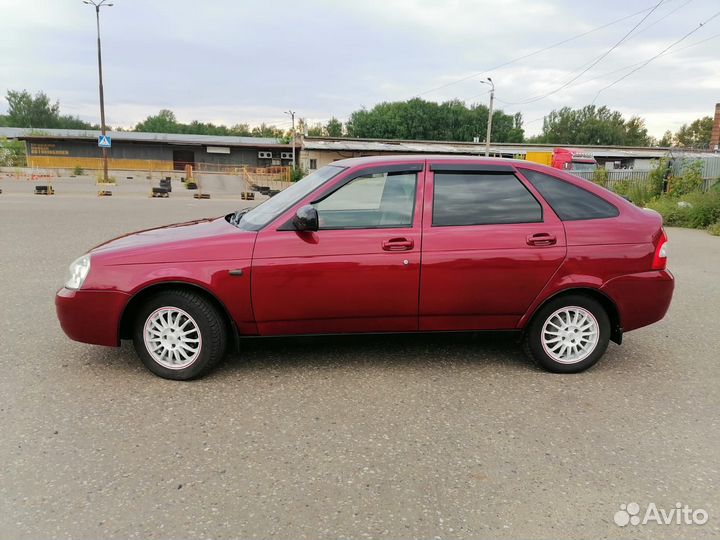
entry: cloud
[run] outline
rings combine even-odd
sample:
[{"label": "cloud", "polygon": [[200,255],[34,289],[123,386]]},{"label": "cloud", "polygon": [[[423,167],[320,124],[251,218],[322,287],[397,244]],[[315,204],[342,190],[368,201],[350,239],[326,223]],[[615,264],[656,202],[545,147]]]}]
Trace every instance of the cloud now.
[{"label": "cloud", "polygon": [[[571,86],[540,101],[518,105],[501,102],[523,102],[557,88],[617,42],[641,18],[641,14],[510,65],[494,67],[652,5],[608,0],[601,5],[560,0],[545,3],[529,0],[486,1],[474,0],[366,0],[362,2],[227,0],[200,3],[193,0],[114,0],[115,6],[101,12],[107,114],[111,124],[129,126],[164,107],[174,110],[179,118],[228,123],[288,122],[282,111],[292,108],[311,122],[336,117],[343,118],[356,109],[383,101],[406,99],[419,94],[426,99],[486,102],[487,96],[477,77],[436,89],[485,70],[496,82],[498,105],[508,112],[522,111],[530,134],[542,128],[541,116],[562,105],[577,107],[590,103],[598,90],[626,72],[618,70],[654,55],[717,10],[714,0],[666,0],[631,38]],[[4,33],[0,38],[0,94],[10,89],[43,90],[60,101],[63,111],[97,122],[97,78],[94,11],[79,0],[5,0],[3,4]],[[716,53],[720,38],[689,47],[720,32],[720,19],[714,20],[673,51],[600,95],[598,103],[645,118],[651,132],[656,135],[699,116],[711,114],[720,89],[720,71]]]}]

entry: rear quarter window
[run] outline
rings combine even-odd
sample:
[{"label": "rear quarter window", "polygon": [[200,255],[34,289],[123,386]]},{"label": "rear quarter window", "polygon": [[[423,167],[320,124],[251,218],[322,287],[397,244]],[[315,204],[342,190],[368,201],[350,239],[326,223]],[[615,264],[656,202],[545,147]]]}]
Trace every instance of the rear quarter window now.
[{"label": "rear quarter window", "polygon": [[584,189],[547,174],[527,169],[518,169],[538,191],[562,221],[567,221],[612,218],[619,216],[619,210],[612,204]]}]

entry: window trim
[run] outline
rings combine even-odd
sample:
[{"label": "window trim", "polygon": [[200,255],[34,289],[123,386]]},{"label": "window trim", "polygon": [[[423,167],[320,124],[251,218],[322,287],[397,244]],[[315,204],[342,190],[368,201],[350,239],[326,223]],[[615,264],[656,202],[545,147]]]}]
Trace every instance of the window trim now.
[{"label": "window trim", "polygon": [[[517,171],[538,193],[552,210],[561,222],[582,221],[587,221],[603,219],[613,219],[619,217],[621,213],[619,208],[614,204],[605,198],[572,182],[568,181],[563,178],[527,167],[518,167]],[[615,214],[610,216],[594,217],[562,218],[545,195],[540,190],[530,179],[525,173],[527,171],[545,175],[556,181],[564,183],[583,191],[596,198],[602,201],[614,209]]]},{"label": "window trim", "polygon": [[430,164],[430,170],[434,172],[471,172],[469,173],[482,172],[492,173],[505,172],[514,173],[516,169],[512,166],[503,164],[463,163],[451,163],[438,162]]},{"label": "window trim", "polygon": [[412,164],[406,164],[389,165],[369,167],[356,171],[356,173],[347,177],[341,181],[329,191],[323,194],[320,198],[313,200],[307,204],[315,204],[325,199],[343,187],[350,182],[360,177],[375,174],[384,173],[407,172],[416,172],[416,188],[417,186],[417,174],[423,171],[424,167],[422,163]]},{"label": "window trim", "polygon": [[475,223],[453,224],[435,224],[435,217],[437,186],[436,181],[437,175],[433,174],[433,186],[432,207],[430,223],[431,228],[454,227],[491,226],[544,223],[545,221],[545,210],[542,203],[528,187],[522,179],[518,177],[514,168],[502,165],[498,165],[496,170],[487,170],[486,166],[469,170],[466,166],[450,170],[433,171],[448,174],[461,174],[465,173],[504,176],[512,176],[522,187],[538,205],[540,210],[540,216],[539,220],[529,221],[525,220],[517,221],[511,221],[499,223]]}]

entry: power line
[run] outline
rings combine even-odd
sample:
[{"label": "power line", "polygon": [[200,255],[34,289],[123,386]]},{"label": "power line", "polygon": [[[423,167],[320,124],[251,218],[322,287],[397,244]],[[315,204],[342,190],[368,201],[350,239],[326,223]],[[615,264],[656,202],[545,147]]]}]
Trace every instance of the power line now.
[{"label": "power line", "polygon": [[498,65],[470,75],[463,77],[442,85],[426,90],[415,95],[414,97],[418,97],[465,81],[512,64],[539,54],[603,29],[631,18],[648,11],[656,9],[658,5],[640,10],[584,32],[545,47],[507,61]]},{"label": "power line", "polygon": [[[637,38],[637,36],[647,31],[651,28],[659,23],[663,20],[672,15],[689,4],[693,0],[687,0],[681,4],[660,17],[643,28],[630,37],[627,41]],[[592,60],[572,70],[565,75],[571,75],[581,69],[582,69],[594,61]],[[521,102],[510,102],[499,99],[497,100],[506,104],[518,104]],[[553,81],[553,84],[559,82],[564,77],[559,77]],[[474,96],[468,99],[472,99],[476,96]],[[589,80],[595,80],[594,78]]]},{"label": "power line", "polygon": [[[632,68],[643,64],[647,61],[644,60],[631,64],[622,67],[596,76],[585,80],[572,86],[574,87],[581,86],[599,79],[602,79],[606,77]],[[720,37],[720,33],[718,33],[675,50],[672,54],[680,52],[697,46],[709,41]],[[510,103],[496,97],[496,100],[508,104]],[[537,119],[525,122],[526,123],[530,123],[542,119],[542,118]],[[466,99],[473,99],[478,96],[472,96]]]},{"label": "power line", "polygon": [[[609,72],[604,73],[590,79],[587,79],[573,86],[581,86],[599,79],[601,79],[613,74],[627,70],[645,63],[646,61],[644,60],[639,62],[628,65]],[[675,50],[671,55],[697,46],[714,39],[720,38],[720,33],[718,33]],[[547,115],[542,116],[531,120],[523,120],[523,125],[531,124],[543,120]],[[501,101],[497,97],[496,100]]]},{"label": "power line", "polygon": [[704,26],[717,17],[720,16],[720,10],[706,20],[702,22],[695,28],[681,37],[681,38],[671,44],[657,54],[645,61],[641,65],[604,87],[599,90],[592,102],[594,104],[596,100],[603,91],[610,88],[646,66],[651,62],[664,54],[669,50],[699,30]]},{"label": "power line", "polygon": [[660,0],[639,22],[618,41],[604,53],[597,58],[588,66],[579,73],[555,89],[543,95],[516,102],[503,102],[512,105],[519,105],[532,103],[546,98],[557,93],[570,85],[594,67],[621,45],[664,1],[665,0]]},{"label": "power line", "polygon": [[[645,60],[643,60],[596,76],[573,85],[575,87],[583,85],[629,69],[645,63]],[[671,54],[675,54],[682,51],[695,47],[712,40],[720,37],[720,32],[700,40],[674,50]],[[349,118],[350,114],[347,115],[333,116],[327,118],[315,120],[314,121],[318,123],[324,123],[328,121],[333,117],[343,122]],[[478,98],[489,93],[489,91],[486,91],[469,97],[462,100],[465,102]],[[544,119],[545,115],[531,120],[523,120],[524,126]],[[503,103],[510,104],[496,96],[495,99]]]}]

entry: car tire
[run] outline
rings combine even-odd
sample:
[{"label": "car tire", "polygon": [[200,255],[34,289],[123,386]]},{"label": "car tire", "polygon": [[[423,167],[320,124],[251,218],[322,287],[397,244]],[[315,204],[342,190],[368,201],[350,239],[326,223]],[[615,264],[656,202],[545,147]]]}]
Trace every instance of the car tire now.
[{"label": "car tire", "polygon": [[575,294],[561,296],[546,303],[533,317],[524,334],[524,348],[526,353],[541,367],[548,371],[556,373],[578,373],[591,367],[603,356],[609,343],[611,328],[607,312],[599,302],[588,296]]},{"label": "car tire", "polygon": [[138,355],[145,366],[153,373],[163,378],[175,380],[189,380],[197,378],[207,373],[224,357],[227,343],[227,325],[222,313],[215,306],[200,295],[180,288],[161,292],[149,298],[138,310],[133,331],[133,342]]}]

